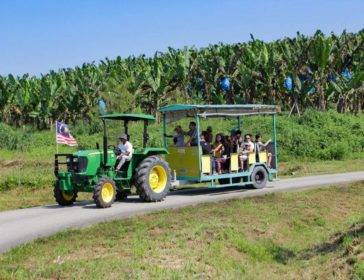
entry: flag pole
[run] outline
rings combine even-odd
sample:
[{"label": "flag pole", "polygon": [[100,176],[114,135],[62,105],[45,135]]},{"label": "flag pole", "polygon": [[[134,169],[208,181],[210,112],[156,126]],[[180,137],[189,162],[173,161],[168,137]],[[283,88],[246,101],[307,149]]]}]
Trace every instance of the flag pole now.
[{"label": "flag pole", "polygon": [[57,133],[57,120],[55,123],[56,128],[55,128],[56,142],[56,152],[58,155],[58,148]]}]

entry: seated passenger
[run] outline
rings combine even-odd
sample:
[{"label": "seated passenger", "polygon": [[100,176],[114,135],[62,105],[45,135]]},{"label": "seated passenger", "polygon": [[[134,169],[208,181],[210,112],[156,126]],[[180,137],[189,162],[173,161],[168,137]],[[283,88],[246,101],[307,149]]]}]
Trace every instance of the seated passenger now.
[{"label": "seated passenger", "polygon": [[206,131],[205,140],[206,142],[211,144],[213,140],[212,127],[210,126],[208,126]]},{"label": "seated passenger", "polygon": [[[255,139],[255,149],[258,149],[258,153],[260,151],[264,151],[268,145],[272,140],[270,138],[266,143],[262,143],[261,140],[261,136],[260,134],[256,134]],[[271,168],[272,153],[267,153],[267,164],[268,168]]]},{"label": "seated passenger", "polygon": [[185,136],[186,135],[190,137],[190,139],[186,142],[186,146],[197,146],[197,132],[196,123],[192,121],[189,125],[189,131],[187,132],[183,132]]},{"label": "seated passenger", "polygon": [[223,151],[221,159],[216,160],[221,164],[221,169],[224,170],[228,171],[229,170],[230,162],[230,154],[234,152],[233,147],[233,137],[229,136],[223,136],[222,138],[222,142],[224,147],[224,151]]},{"label": "seated passenger", "polygon": [[117,158],[119,160],[120,160],[116,168],[115,167],[115,171],[119,171],[123,165],[126,161],[130,161],[132,157],[133,152],[133,148],[132,144],[126,139],[128,138],[126,134],[123,134],[119,136],[120,143],[119,143],[118,147],[121,153],[120,154]]},{"label": "seated passenger", "polygon": [[242,144],[239,149],[239,158],[240,166],[241,170],[245,170],[244,168],[248,169],[246,168],[249,166],[244,166],[244,162],[246,162],[248,158],[248,154],[251,152],[254,152],[254,144],[251,140],[251,134],[246,134],[244,138],[244,142]]},{"label": "seated passenger", "polygon": [[164,134],[165,137],[173,138],[174,145],[177,147],[181,147],[184,146],[184,136],[183,131],[180,125],[177,125],[174,130],[175,132],[175,134],[174,135],[170,135]]},{"label": "seated passenger", "polygon": [[238,153],[238,150],[241,145],[243,142],[243,140],[241,136],[241,131],[239,130],[237,130],[235,134],[234,140],[233,143],[233,148],[234,152]]},{"label": "seated passenger", "polygon": [[224,147],[222,141],[222,136],[221,134],[217,134],[215,138],[215,142],[211,151],[211,152],[213,156],[213,169],[214,173],[222,174],[221,173],[221,163],[218,162],[218,160],[220,160],[222,156],[223,150],[224,152]]},{"label": "seated passenger", "polygon": [[206,142],[205,138],[206,132],[207,131],[202,131],[200,134],[200,145],[202,149],[202,153],[203,155],[210,154],[211,150],[211,146],[210,143]]}]

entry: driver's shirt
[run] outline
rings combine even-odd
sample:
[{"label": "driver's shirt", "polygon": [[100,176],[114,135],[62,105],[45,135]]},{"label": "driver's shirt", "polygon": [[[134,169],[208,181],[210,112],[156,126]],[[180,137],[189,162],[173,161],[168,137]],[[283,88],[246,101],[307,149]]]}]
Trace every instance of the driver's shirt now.
[{"label": "driver's shirt", "polygon": [[128,141],[126,141],[125,144],[119,143],[118,147],[122,154],[125,154],[126,152],[130,152],[129,156],[131,159],[133,152],[133,148],[132,144]]}]

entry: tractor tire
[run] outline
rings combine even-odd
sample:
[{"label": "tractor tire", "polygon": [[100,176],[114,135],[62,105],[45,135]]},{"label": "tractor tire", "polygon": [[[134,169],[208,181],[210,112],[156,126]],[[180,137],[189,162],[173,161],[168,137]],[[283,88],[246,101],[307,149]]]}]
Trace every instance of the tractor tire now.
[{"label": "tractor tire", "polygon": [[54,196],[57,203],[61,206],[67,206],[72,205],[75,201],[77,197],[77,192],[73,193],[74,194],[69,194],[64,191],[60,189],[59,185],[59,181],[57,180],[54,185]]},{"label": "tractor tire", "polygon": [[134,180],[138,195],[143,201],[150,202],[154,202],[163,200],[166,196],[169,191],[171,184],[171,175],[170,169],[168,164],[165,160],[158,156],[151,156],[144,159],[135,170]]},{"label": "tractor tire", "polygon": [[107,208],[111,206],[115,200],[116,196],[116,189],[115,182],[109,178],[107,177],[102,177],[94,189],[93,194],[93,198],[96,204],[99,208]]},{"label": "tractor tire", "polygon": [[261,166],[258,166],[254,168],[252,173],[251,176],[252,187],[256,189],[261,189],[265,187],[267,183],[268,179],[268,175],[266,170],[265,168]]},{"label": "tractor tire", "polygon": [[121,201],[126,199],[127,198],[129,193],[126,191],[117,191],[116,194],[116,199],[114,200],[118,201]]}]

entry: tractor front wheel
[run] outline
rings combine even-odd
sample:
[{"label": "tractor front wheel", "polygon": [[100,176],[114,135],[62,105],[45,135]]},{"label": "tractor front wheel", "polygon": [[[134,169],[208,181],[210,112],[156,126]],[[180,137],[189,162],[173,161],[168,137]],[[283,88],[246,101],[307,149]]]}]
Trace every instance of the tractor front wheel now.
[{"label": "tractor front wheel", "polygon": [[168,163],[163,159],[158,156],[150,156],[142,161],[137,168],[135,174],[135,185],[138,193],[141,199],[147,202],[151,202],[160,201],[164,199],[168,192],[171,184],[171,180],[170,169]]},{"label": "tractor front wheel", "polygon": [[109,178],[107,177],[101,177],[93,192],[93,198],[96,204],[99,208],[107,208],[111,206],[115,200],[116,196],[116,189],[115,182]]},{"label": "tractor front wheel", "polygon": [[77,197],[77,193],[75,192],[65,192],[65,191],[60,189],[59,185],[59,181],[57,180],[54,185],[54,196],[57,203],[62,206],[67,206],[72,205],[75,201]]}]

